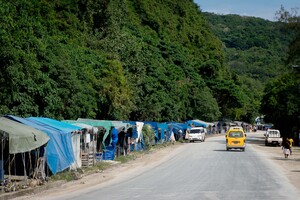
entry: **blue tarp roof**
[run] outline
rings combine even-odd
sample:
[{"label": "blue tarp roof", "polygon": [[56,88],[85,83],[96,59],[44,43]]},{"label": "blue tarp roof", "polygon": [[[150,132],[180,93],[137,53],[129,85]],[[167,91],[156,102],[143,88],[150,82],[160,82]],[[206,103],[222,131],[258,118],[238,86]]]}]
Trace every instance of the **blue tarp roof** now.
[{"label": "blue tarp roof", "polygon": [[168,127],[170,127],[174,130],[172,131],[177,130],[177,131],[180,130],[183,132],[186,130],[191,128],[188,124],[175,122],[171,122],[167,124],[170,126]]},{"label": "blue tarp roof", "polygon": [[[164,133],[165,131],[169,132],[170,130],[167,123],[163,123],[153,122],[147,121],[143,123],[146,124],[152,125],[151,126],[154,130],[155,131],[155,135],[158,140],[163,139],[164,139]],[[161,132],[161,133],[159,136],[158,131],[159,129]]]},{"label": "blue tarp roof", "polygon": [[61,131],[67,134],[67,137],[63,138],[66,139],[63,141],[64,147],[65,149],[71,151],[69,152],[73,152],[69,155],[73,162],[75,161],[75,157],[72,145],[71,133],[82,129],[81,127],[70,124],[56,120],[48,118],[40,117],[30,117],[26,119],[37,121],[36,122],[43,124],[41,125],[47,125],[53,128]]},{"label": "blue tarp roof", "polygon": [[194,120],[189,120],[186,122],[188,125],[192,125],[192,124],[197,127],[202,127],[207,128],[208,126],[212,126],[215,124],[208,122],[207,122],[200,120],[196,119]]},{"label": "blue tarp roof", "polygon": [[52,127],[66,132],[71,133],[75,131],[81,130],[82,128],[78,126],[73,125],[68,123],[56,120],[48,118],[40,117],[30,117],[27,119],[32,119],[36,121],[40,122],[44,124],[46,124]]},{"label": "blue tarp roof", "polygon": [[49,168],[53,174],[55,174],[62,171],[67,168],[75,161],[74,156],[73,149],[68,147],[71,145],[71,136],[69,132],[59,130],[48,125],[35,120],[31,118],[22,118],[10,115],[6,116],[4,117],[6,117],[16,121],[32,127],[42,131],[46,133],[50,138],[50,139],[46,147],[46,157]]}]

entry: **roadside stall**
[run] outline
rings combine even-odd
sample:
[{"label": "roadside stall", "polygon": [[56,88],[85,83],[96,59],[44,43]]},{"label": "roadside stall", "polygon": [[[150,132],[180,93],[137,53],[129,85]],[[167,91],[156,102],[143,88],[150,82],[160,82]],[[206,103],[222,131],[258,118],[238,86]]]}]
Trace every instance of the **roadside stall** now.
[{"label": "roadside stall", "polygon": [[[18,190],[18,186],[15,181],[21,179],[17,177],[24,176],[22,186],[27,188],[29,175],[33,178],[41,178],[39,177],[45,178],[44,174],[45,172],[43,167],[44,161],[44,148],[50,138],[45,133],[34,128],[17,122],[12,120],[5,117],[0,117],[0,127],[1,149],[1,157],[0,176],[2,184],[6,192]],[[8,179],[3,179],[6,177]]]}]

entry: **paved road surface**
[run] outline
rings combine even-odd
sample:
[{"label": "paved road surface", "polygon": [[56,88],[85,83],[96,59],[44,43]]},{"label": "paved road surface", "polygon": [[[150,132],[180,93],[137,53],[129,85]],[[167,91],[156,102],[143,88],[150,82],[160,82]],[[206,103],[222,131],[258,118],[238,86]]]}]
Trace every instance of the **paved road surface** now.
[{"label": "paved road surface", "polygon": [[153,168],[143,171],[134,176],[126,177],[122,179],[114,181],[108,184],[100,184],[88,189],[80,190],[69,193],[60,192],[60,194],[48,196],[36,196],[36,199],[63,199],[80,200],[84,199],[125,200],[144,199],[142,200],[186,199],[231,200],[239,199],[248,200],[256,200],[277,199],[292,200],[299,199],[299,195],[297,189],[289,183],[279,167],[273,162],[266,158],[263,152],[257,150],[251,142],[255,140],[252,133],[247,136],[248,141],[246,151],[242,152],[237,150],[225,151],[225,136],[208,138],[204,143],[192,143],[183,145],[177,152],[177,156],[168,158],[167,162],[161,163]]}]

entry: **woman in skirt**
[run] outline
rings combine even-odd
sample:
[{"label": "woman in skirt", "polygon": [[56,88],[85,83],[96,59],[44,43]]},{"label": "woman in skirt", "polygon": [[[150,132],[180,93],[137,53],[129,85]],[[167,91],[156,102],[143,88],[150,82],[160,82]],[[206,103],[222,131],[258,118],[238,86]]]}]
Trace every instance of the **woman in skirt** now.
[{"label": "woman in skirt", "polygon": [[288,140],[286,140],[283,145],[283,151],[285,158],[289,158],[288,157],[290,153],[290,144]]}]

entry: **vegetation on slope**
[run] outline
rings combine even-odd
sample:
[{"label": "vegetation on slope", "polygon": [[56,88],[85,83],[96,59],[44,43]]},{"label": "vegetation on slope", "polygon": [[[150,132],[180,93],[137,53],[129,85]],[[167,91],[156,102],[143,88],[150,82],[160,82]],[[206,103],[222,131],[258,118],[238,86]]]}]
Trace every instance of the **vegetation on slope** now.
[{"label": "vegetation on slope", "polygon": [[[251,48],[224,49],[221,41],[214,35],[200,10],[193,1],[157,0],[82,0],[62,1],[38,0],[10,2],[0,0],[0,43],[0,113],[24,116],[44,116],[59,119],[93,118],[104,119],[127,120],[181,121],[193,118],[198,118],[208,121],[216,120],[222,117],[239,120],[251,121],[258,113],[258,101],[255,88],[260,88],[260,82],[251,78],[250,73],[242,75],[237,71],[231,72],[235,65],[227,60],[230,51],[238,51]],[[244,54],[238,52],[237,64]],[[258,68],[263,64],[257,63]],[[228,64],[233,67],[227,69]]]}]

